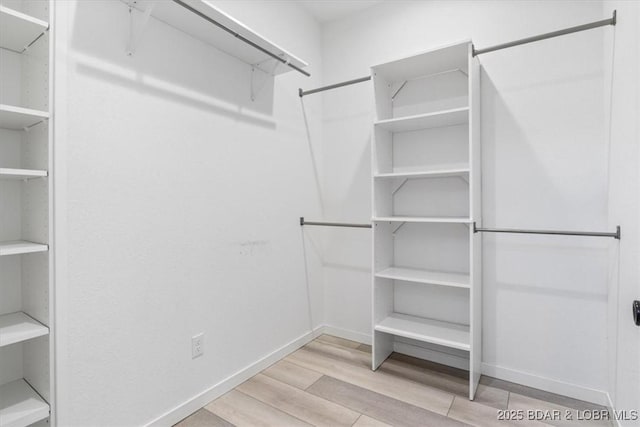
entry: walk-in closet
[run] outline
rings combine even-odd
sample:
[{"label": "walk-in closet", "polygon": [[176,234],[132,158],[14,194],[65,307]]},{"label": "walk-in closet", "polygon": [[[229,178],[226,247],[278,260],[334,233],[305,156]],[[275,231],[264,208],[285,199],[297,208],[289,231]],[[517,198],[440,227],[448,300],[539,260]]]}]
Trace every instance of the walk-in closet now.
[{"label": "walk-in closet", "polygon": [[0,0],[0,427],[274,426],[435,427],[460,426],[640,426],[640,0],[339,0]]}]

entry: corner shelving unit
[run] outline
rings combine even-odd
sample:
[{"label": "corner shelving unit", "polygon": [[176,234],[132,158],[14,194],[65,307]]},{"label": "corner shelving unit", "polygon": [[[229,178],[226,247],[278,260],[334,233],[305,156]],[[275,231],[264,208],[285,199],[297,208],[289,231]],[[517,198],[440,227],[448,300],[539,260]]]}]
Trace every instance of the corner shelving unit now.
[{"label": "corner shelving unit", "polygon": [[3,65],[3,71],[0,75],[0,85],[3,89],[0,95],[0,400],[0,427],[21,427],[31,425],[54,425],[53,407],[53,311],[51,298],[53,294],[52,265],[52,234],[50,225],[53,189],[50,177],[52,161],[52,144],[50,123],[52,52],[49,24],[53,2],[49,0],[13,0],[10,7],[0,4],[0,61]]},{"label": "corner shelving unit", "polygon": [[392,352],[411,347],[411,354],[427,358],[437,352],[439,362],[456,359],[450,364],[469,369],[469,398],[473,400],[480,376],[481,346],[481,236],[473,233],[473,221],[481,225],[480,187],[479,97],[479,63],[472,55],[472,43],[465,41],[395,61],[372,67],[377,119],[374,123],[374,137],[372,166],[374,243],[373,306],[372,310],[373,338],[372,369],[377,369]]}]

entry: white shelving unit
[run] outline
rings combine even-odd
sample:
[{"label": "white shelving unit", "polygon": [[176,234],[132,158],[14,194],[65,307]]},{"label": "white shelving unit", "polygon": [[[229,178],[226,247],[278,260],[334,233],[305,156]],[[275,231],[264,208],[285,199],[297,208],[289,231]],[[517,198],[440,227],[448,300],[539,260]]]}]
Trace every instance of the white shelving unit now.
[{"label": "white shelving unit", "polygon": [[373,338],[372,369],[376,370],[392,352],[411,346],[413,356],[422,354],[426,358],[438,351],[444,356],[438,360],[447,360],[447,355],[455,354],[457,361],[468,359],[469,381],[469,398],[473,400],[480,376],[481,346],[481,236],[473,232],[473,221],[481,225],[480,192],[479,90],[479,63],[472,55],[472,44],[468,41],[436,49],[406,58],[372,67],[377,119],[374,123],[374,137],[372,165],[374,244],[373,306],[372,310]]},{"label": "white shelving unit", "polygon": [[50,296],[54,294],[52,275],[52,244],[51,219],[53,184],[50,175],[52,162],[51,109],[52,39],[49,28],[50,17],[54,2],[50,0],[11,0],[11,8],[0,4],[0,61],[3,65],[3,71],[0,75],[0,86],[7,89],[0,92],[0,203],[2,210],[0,217],[0,427],[22,427],[30,425],[55,425],[54,409],[53,346],[54,327],[52,302]]}]

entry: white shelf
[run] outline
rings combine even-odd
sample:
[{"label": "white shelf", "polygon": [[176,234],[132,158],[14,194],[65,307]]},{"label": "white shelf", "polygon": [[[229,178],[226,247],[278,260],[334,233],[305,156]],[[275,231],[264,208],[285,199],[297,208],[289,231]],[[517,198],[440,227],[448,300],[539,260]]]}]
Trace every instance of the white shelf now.
[{"label": "white shelf", "polygon": [[48,23],[9,8],[0,5],[0,47],[12,50],[17,52],[21,52],[44,32],[48,29]]},{"label": "white shelf", "polygon": [[49,406],[31,387],[27,382],[21,379],[0,386],[0,427],[24,427],[45,419],[49,416],[50,411]]},{"label": "white shelf", "polygon": [[45,177],[49,174],[44,170],[15,169],[7,168],[0,168],[0,179],[5,180],[20,180],[37,178],[41,177]]},{"label": "white shelf", "polygon": [[459,69],[468,73],[468,58],[471,39],[433,48],[421,53],[389,62],[373,66],[372,71],[390,82],[399,82],[454,69]]},{"label": "white shelf", "polygon": [[0,104],[0,128],[15,130],[21,130],[25,128],[36,124],[41,121],[49,118],[49,113],[44,111],[2,104]]},{"label": "white shelf", "polygon": [[376,273],[376,277],[412,282],[445,286],[465,288],[470,288],[470,276],[467,274],[453,273],[437,271],[433,271],[399,267],[390,267]]},{"label": "white shelf", "polygon": [[469,108],[467,107],[453,109],[411,116],[380,120],[374,123],[375,126],[393,132],[405,132],[433,128],[460,125],[468,123],[469,117]]},{"label": "white shelf", "polygon": [[420,341],[463,350],[470,350],[470,337],[469,326],[401,314],[394,313],[375,326],[376,331],[390,334]]},{"label": "white shelf", "polygon": [[472,222],[470,218],[460,217],[406,217],[395,216],[391,217],[374,217],[372,221],[379,222],[401,222],[424,223],[463,223],[467,224]]},{"label": "white shelf", "polygon": [[9,345],[46,335],[49,333],[49,329],[39,322],[22,312],[0,315],[0,347]]},{"label": "white shelf", "polygon": [[428,170],[407,172],[401,172],[383,173],[375,174],[373,178],[380,179],[394,179],[399,178],[401,179],[406,178],[408,179],[425,178],[451,177],[456,176],[468,176],[470,170],[468,165],[460,164],[462,165],[454,165],[446,167],[434,168]]},{"label": "white shelf", "polygon": [[48,245],[26,241],[4,241],[0,243],[0,256],[15,255],[34,253],[40,252],[44,252],[48,250]]},{"label": "white shelf", "polygon": [[[210,44],[248,64],[253,65],[271,73],[274,59],[270,56],[242,41],[193,12],[172,1],[161,1],[157,3],[152,12],[152,16],[198,39]],[[223,25],[232,31],[262,48],[273,53],[299,68],[308,67],[307,63],[269,40],[208,2],[204,0],[183,0],[181,1],[199,13]],[[147,0],[139,0],[135,2],[128,0],[122,0],[126,3],[140,10],[146,10],[151,2]],[[293,70],[292,68],[280,63],[273,74],[282,74]],[[266,64],[267,60],[271,64]]]}]

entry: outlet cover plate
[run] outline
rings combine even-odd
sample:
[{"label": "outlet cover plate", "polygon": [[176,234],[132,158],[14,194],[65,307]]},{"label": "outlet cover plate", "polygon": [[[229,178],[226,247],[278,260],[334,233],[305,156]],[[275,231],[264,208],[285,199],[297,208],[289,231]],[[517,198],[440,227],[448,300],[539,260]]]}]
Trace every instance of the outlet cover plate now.
[{"label": "outlet cover plate", "polygon": [[201,334],[194,335],[192,338],[192,359],[194,359],[203,355],[204,353],[204,333],[199,333]]}]

